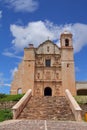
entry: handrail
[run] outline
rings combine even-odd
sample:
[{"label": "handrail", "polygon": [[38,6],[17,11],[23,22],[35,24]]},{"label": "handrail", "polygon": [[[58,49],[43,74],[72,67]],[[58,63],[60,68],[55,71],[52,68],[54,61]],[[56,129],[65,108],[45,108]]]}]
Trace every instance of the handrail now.
[{"label": "handrail", "polygon": [[20,114],[29,100],[31,98],[32,94],[32,90],[30,89],[29,89],[24,96],[20,99],[18,103],[12,107],[13,115],[13,119],[17,119]]},{"label": "handrail", "polygon": [[68,100],[70,106],[73,113],[75,117],[76,121],[82,121],[81,110],[82,112],[82,110],[79,105],[74,98],[68,89],[65,90],[67,100]]}]

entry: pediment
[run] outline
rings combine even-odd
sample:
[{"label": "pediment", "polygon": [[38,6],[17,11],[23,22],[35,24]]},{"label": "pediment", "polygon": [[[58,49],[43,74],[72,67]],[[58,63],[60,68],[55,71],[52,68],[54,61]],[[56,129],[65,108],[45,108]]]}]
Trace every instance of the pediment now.
[{"label": "pediment", "polygon": [[60,50],[58,46],[51,41],[49,40],[46,41],[39,45],[37,49],[36,48],[36,53],[39,54],[60,54]]}]

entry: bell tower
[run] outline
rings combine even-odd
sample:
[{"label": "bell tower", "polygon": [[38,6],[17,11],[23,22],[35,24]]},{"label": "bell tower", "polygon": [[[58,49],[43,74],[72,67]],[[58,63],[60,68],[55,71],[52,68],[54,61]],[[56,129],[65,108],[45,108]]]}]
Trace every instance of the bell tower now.
[{"label": "bell tower", "polygon": [[64,96],[65,90],[65,89],[69,89],[72,94],[72,95],[76,95],[75,81],[75,77],[74,64],[73,49],[72,38],[72,34],[69,32],[65,31],[65,32],[61,34],[60,38],[61,48],[61,57],[62,71],[62,88],[63,86],[62,91]]}]

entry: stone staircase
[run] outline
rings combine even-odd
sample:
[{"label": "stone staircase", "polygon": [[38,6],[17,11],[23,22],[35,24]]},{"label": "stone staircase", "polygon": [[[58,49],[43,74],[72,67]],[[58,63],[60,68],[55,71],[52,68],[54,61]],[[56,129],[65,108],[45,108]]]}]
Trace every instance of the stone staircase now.
[{"label": "stone staircase", "polygon": [[62,121],[67,120],[75,120],[74,117],[74,115],[73,115],[68,103],[65,97],[54,97],[47,96],[43,97],[31,97],[30,101],[28,102],[26,106],[22,112],[19,117],[19,119],[36,119],[40,120],[38,119],[43,120],[64,120]]}]

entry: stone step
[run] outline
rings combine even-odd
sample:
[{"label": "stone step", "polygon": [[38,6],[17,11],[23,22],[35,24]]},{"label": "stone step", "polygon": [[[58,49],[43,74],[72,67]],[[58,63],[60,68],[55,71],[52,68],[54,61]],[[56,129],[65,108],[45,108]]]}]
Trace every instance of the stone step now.
[{"label": "stone step", "polygon": [[29,102],[28,102],[26,106],[22,112],[19,117],[19,119],[39,119],[43,120],[41,119],[47,120],[51,119],[52,120],[75,120],[74,117],[74,115],[73,115],[68,103],[65,97],[32,97]]},{"label": "stone step", "polygon": [[52,121],[48,120],[50,121],[46,120],[48,121],[44,120],[9,120],[11,121],[7,121],[0,123],[0,130],[87,130],[87,123],[85,122],[68,121]]}]

